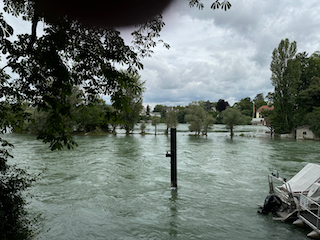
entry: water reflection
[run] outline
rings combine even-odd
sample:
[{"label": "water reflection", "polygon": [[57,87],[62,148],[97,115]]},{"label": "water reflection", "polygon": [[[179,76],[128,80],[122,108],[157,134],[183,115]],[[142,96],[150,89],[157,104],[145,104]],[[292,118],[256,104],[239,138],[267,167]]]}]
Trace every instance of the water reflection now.
[{"label": "water reflection", "polygon": [[171,189],[171,196],[169,200],[170,216],[170,224],[169,235],[172,236],[176,237],[178,233],[178,223],[177,225],[178,219],[178,213],[177,206],[178,202],[177,200],[178,198],[178,194],[177,189]]}]

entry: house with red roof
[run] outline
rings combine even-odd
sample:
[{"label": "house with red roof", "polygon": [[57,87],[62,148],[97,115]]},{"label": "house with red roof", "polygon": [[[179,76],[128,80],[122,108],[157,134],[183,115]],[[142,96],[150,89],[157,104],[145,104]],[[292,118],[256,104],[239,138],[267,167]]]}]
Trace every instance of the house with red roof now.
[{"label": "house with red roof", "polygon": [[255,125],[267,125],[264,118],[263,113],[265,111],[269,111],[274,109],[274,108],[273,104],[272,106],[266,105],[261,106],[255,113],[254,111],[254,118],[252,120],[252,124]]},{"label": "house with red roof", "polygon": [[264,105],[260,107],[256,112],[256,118],[263,118],[263,116],[262,112],[265,111],[269,111],[274,109],[274,108],[273,104],[272,106],[266,105]]}]

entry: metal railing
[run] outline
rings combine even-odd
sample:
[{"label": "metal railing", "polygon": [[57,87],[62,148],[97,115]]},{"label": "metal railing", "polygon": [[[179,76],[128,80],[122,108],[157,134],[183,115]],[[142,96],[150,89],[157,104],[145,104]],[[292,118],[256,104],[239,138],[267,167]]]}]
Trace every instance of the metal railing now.
[{"label": "metal railing", "polygon": [[271,194],[275,193],[273,184],[273,180],[276,180],[282,183],[286,183],[283,179],[279,177],[278,172],[277,175],[270,174],[268,175],[269,189],[269,193]]},{"label": "metal railing", "polygon": [[[290,184],[285,181],[284,179],[279,177],[277,173],[277,175],[270,174],[268,175],[269,189],[269,193],[272,194],[282,195],[285,199],[291,198],[293,197],[293,193]],[[278,187],[274,187],[273,179],[274,180],[278,180],[276,181],[281,182],[284,186],[284,188],[279,186]],[[283,191],[284,190],[286,191]]]},{"label": "metal railing", "polygon": [[[301,209],[299,212],[299,216],[302,216],[301,220],[306,221],[307,224],[319,233],[320,233],[319,226],[320,228],[320,204],[317,202],[306,196],[302,194],[300,194],[300,205]],[[303,216],[300,212],[300,211],[304,211],[308,213],[313,219],[310,220],[304,217]]]}]

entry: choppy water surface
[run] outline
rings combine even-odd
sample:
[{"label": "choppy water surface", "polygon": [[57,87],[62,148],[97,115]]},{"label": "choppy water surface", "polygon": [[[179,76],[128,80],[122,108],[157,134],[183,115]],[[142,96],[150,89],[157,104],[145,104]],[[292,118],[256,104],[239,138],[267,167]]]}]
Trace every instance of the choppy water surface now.
[{"label": "choppy water surface", "polygon": [[[47,240],[80,239],[285,239],[306,239],[307,230],[300,229],[290,224],[273,221],[271,216],[262,216],[257,213],[257,203],[262,203],[268,192],[267,175],[274,170],[279,170],[281,176],[290,178],[309,162],[320,163],[319,142],[269,138],[265,127],[251,126],[236,127],[236,135],[231,141],[227,132],[210,132],[207,138],[190,136],[186,125],[179,125],[177,129],[178,191],[170,190],[170,158],[165,157],[166,151],[170,151],[170,137],[163,135],[146,135],[134,134],[127,137],[123,134],[103,136],[79,137],[74,138],[79,145],[76,149],[51,152],[48,146],[31,136],[10,134],[7,139],[15,144],[14,161],[22,167],[28,166],[30,172],[43,172],[42,179],[37,182],[32,192],[34,196],[31,205],[35,211],[41,212],[44,219],[44,230],[38,238]],[[147,132],[153,133],[154,127],[148,126]],[[223,126],[215,126],[215,130],[224,130]]]}]

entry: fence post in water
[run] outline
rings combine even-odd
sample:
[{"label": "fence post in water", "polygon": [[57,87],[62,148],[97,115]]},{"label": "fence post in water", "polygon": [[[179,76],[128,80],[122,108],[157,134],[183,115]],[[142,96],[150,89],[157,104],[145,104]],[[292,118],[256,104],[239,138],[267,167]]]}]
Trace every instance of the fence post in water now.
[{"label": "fence post in water", "polygon": [[176,135],[176,128],[172,128],[170,129],[171,141],[171,152],[169,155],[167,152],[166,157],[171,157],[171,187],[173,188],[177,188],[177,156],[176,151],[177,153]]}]

